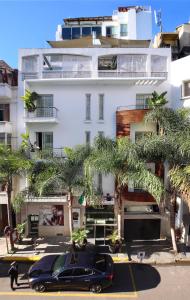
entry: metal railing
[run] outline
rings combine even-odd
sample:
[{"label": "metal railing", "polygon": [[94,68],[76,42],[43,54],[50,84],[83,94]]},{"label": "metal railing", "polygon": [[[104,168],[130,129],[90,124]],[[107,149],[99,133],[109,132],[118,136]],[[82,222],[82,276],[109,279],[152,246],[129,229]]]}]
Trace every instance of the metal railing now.
[{"label": "metal railing", "polygon": [[148,77],[148,73],[146,72],[127,72],[115,70],[98,70],[98,77],[114,77],[123,78],[127,78]]},{"label": "metal railing", "polygon": [[35,79],[39,78],[39,76],[38,72],[24,72],[20,75],[22,75],[22,82],[24,80],[31,79]]},{"label": "metal railing", "polygon": [[41,149],[37,147],[39,146],[34,147],[34,148],[32,152],[30,152],[30,156],[33,157],[43,159],[47,159],[51,157],[58,158],[65,158],[66,156],[64,150],[64,148],[51,148]]},{"label": "metal railing", "polygon": [[166,72],[151,72],[151,77],[160,77],[167,78],[168,73]]},{"label": "metal railing", "polygon": [[57,118],[57,113],[58,109],[54,107],[37,107],[34,112],[30,112],[26,110],[25,109],[26,113],[26,118],[32,119],[35,118]]},{"label": "metal railing", "polygon": [[43,71],[42,76],[42,77],[46,79],[51,78],[87,78],[92,77],[92,72],[90,71],[67,71],[47,70],[48,71]]},{"label": "metal railing", "polygon": [[134,105],[123,106],[119,106],[117,107],[117,111],[126,110],[137,110],[150,109],[149,105],[147,104],[139,104]]}]

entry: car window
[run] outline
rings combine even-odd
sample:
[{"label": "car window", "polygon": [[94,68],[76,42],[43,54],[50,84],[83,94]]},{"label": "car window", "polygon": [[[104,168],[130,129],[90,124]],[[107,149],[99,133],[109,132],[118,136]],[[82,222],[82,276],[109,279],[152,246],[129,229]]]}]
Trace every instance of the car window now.
[{"label": "car window", "polygon": [[65,270],[58,275],[59,278],[68,276],[72,276],[72,269],[68,269],[66,270]]},{"label": "car window", "polygon": [[95,258],[95,268],[100,271],[104,272],[106,269],[106,257],[102,255],[97,255]]},{"label": "car window", "polygon": [[73,276],[82,276],[89,275],[93,274],[93,270],[86,268],[75,268],[73,272]]},{"label": "car window", "polygon": [[54,265],[53,266],[53,274],[54,272],[58,273],[60,269],[64,266],[66,259],[66,255],[62,255],[58,256],[58,257],[55,261]]}]

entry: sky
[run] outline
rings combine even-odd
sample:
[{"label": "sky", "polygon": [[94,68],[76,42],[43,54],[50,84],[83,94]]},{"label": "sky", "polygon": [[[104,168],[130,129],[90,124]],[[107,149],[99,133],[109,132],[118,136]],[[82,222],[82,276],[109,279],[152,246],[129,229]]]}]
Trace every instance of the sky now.
[{"label": "sky", "polygon": [[[63,18],[76,17],[112,15],[113,10],[120,6],[140,5],[151,6],[153,10],[161,9],[162,13],[163,31],[174,31],[177,26],[190,20],[190,0],[136,0],[0,0],[0,18],[1,22],[0,29],[0,58],[6,61],[12,68],[17,68],[18,56],[18,48],[42,48],[49,47],[46,41],[49,40],[55,40],[55,33],[58,24],[63,24]],[[153,34],[159,31],[153,19]]]}]

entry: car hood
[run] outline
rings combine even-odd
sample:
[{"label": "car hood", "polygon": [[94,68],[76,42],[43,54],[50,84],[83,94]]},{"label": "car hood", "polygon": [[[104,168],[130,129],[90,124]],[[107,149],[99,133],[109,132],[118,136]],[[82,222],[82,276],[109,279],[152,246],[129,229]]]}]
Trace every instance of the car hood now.
[{"label": "car hood", "polygon": [[42,271],[39,273],[49,273],[52,269],[52,267],[55,261],[58,256],[59,255],[47,255],[42,258],[37,262],[33,265],[31,267],[29,270],[28,274],[29,276],[36,271],[36,272],[38,271]]}]

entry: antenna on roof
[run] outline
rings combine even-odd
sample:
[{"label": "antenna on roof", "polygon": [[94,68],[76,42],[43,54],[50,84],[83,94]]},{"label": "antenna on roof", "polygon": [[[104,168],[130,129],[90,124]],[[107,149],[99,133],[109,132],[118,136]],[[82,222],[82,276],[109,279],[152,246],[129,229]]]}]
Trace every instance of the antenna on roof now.
[{"label": "antenna on roof", "polygon": [[163,30],[162,25],[162,16],[161,9],[156,11],[155,9],[154,12],[155,22],[158,27],[160,27],[160,32],[164,31]]}]

